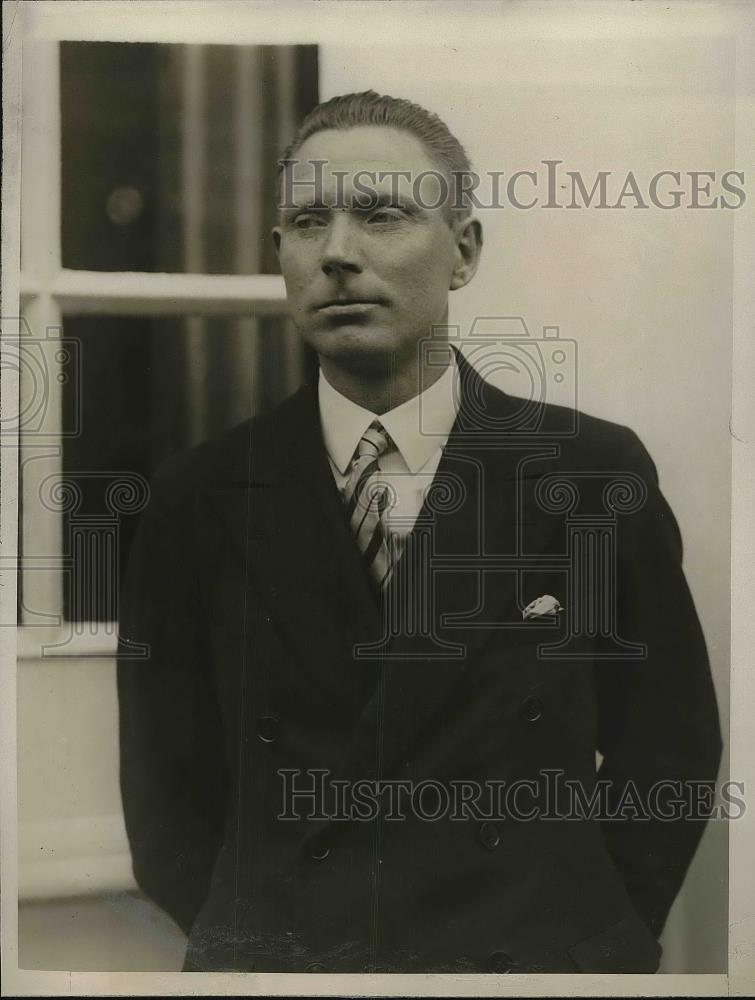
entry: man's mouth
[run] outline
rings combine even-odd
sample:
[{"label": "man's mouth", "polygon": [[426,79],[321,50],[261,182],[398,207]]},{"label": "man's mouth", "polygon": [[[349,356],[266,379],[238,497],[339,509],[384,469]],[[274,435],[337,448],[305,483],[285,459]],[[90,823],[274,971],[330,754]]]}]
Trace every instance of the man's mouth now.
[{"label": "man's mouth", "polygon": [[382,300],[377,299],[348,297],[340,297],[334,299],[328,300],[317,306],[317,311],[335,315],[350,313],[365,312],[375,308],[380,305],[384,304]]}]

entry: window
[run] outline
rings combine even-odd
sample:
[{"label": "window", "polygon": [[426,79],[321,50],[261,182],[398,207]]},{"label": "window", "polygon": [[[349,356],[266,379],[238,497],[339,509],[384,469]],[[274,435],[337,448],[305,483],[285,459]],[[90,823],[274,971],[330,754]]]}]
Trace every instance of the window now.
[{"label": "window", "polygon": [[304,113],[317,102],[317,50],[315,46],[245,46],[36,40],[24,53],[24,104],[21,375],[23,420],[21,450],[23,579],[19,583],[21,656],[113,654],[117,636],[117,592],[135,523],[147,497],[149,476],[166,456],[216,434],[273,405],[299,385],[309,361],[283,314],[285,295],[269,233],[275,213],[275,161]]}]

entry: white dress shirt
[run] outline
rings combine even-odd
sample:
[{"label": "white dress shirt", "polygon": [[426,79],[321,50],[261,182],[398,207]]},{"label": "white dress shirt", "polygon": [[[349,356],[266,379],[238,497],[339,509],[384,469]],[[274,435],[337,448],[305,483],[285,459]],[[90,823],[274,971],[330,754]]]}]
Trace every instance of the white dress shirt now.
[{"label": "white dress shirt", "polygon": [[425,493],[433,479],[458,411],[458,370],[455,357],[439,379],[423,392],[382,415],[375,414],[348,399],[331,386],[320,370],[318,392],[322,430],[331,467],[337,487],[342,490],[347,480],[359,440],[373,421],[378,420],[390,438],[389,448],[379,459],[379,479],[391,487],[395,502],[383,516],[390,531],[404,537],[411,531],[422,506]]}]

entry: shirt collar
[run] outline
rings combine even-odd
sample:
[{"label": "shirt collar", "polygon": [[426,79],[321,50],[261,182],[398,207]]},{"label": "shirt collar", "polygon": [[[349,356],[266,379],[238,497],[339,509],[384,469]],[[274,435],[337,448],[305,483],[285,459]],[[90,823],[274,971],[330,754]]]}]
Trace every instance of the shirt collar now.
[{"label": "shirt collar", "polygon": [[456,418],[458,410],[458,367],[454,356],[451,362],[440,378],[423,392],[382,415],[377,415],[348,399],[332,387],[320,369],[318,385],[319,406],[325,445],[330,458],[341,474],[345,474],[356,450],[359,440],[373,421],[378,420],[392,439],[411,473],[415,474],[421,470],[440,447],[445,445]]}]

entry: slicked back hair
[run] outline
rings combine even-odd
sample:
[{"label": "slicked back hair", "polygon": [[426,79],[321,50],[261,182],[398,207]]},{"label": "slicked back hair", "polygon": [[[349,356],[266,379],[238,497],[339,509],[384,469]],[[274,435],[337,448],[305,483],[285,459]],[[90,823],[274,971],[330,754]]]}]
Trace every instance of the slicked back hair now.
[{"label": "slicked back hair", "polygon": [[287,161],[294,160],[298,150],[308,138],[319,132],[332,129],[341,130],[364,126],[384,126],[408,132],[418,139],[449,183],[449,199],[446,204],[446,217],[451,224],[467,217],[472,212],[468,196],[464,194],[465,178],[471,174],[472,168],[468,155],[461,144],[438,115],[408,100],[380,94],[372,90],[362,92],[339,95],[317,105],[303,120],[296,134],[279,161],[279,172],[283,170]]}]

